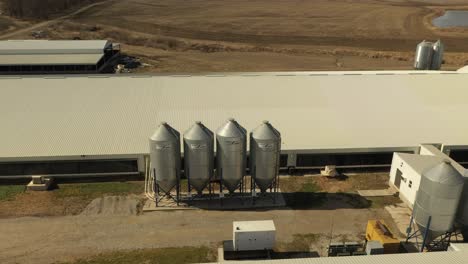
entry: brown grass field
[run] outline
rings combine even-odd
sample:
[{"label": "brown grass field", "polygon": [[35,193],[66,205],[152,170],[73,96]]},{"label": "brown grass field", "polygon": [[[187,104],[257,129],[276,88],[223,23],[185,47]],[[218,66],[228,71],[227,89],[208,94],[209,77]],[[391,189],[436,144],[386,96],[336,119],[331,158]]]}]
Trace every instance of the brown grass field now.
[{"label": "brown grass field", "polygon": [[[455,69],[463,66],[468,59],[468,29],[436,29],[431,24],[431,20],[446,10],[468,8],[468,2],[460,0],[297,0],[153,0],[106,0],[103,4],[92,7],[67,18],[51,22],[34,30],[44,30],[50,39],[69,39],[76,38],[87,39],[106,38],[122,43],[124,52],[137,57],[149,65],[137,71],[144,72],[262,71],[411,69],[416,44],[424,39],[431,40],[441,39],[446,45],[445,69]],[[19,21],[0,15],[0,34],[14,32],[18,28],[25,28],[39,21]],[[30,31],[24,30],[8,38],[31,38]],[[90,29],[97,26],[97,31]]]}]

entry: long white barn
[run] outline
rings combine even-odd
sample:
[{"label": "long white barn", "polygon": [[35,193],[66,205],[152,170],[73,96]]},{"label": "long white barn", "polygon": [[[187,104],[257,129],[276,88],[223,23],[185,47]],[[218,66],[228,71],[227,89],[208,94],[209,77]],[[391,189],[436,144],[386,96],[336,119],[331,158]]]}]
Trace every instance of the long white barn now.
[{"label": "long white barn", "polygon": [[468,144],[468,102],[468,73],[415,71],[383,71],[379,72],[304,72],[225,74],[190,76],[186,75],[144,76],[135,75],[89,76],[62,76],[0,77],[0,162],[10,162],[131,158],[139,160],[139,170],[142,171],[144,157],[148,152],[148,138],[161,121],[166,121],[182,133],[198,119],[214,132],[228,117],[233,117],[249,131],[265,120],[269,120],[282,134],[283,166],[295,166],[298,158],[304,167],[314,167],[314,163],[307,165],[308,158],[299,158],[295,154],[344,153],[372,153],[398,151],[415,151],[421,143],[442,143],[449,147],[464,149]]},{"label": "long white barn", "polygon": [[8,40],[6,41],[0,41],[0,75],[23,74],[41,74],[88,73],[98,73],[102,71],[120,50],[120,45],[106,40]]}]

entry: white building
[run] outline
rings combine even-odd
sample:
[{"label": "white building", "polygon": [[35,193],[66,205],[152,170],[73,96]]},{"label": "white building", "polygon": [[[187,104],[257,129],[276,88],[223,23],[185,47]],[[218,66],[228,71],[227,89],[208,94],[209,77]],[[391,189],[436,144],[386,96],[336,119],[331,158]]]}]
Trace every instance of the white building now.
[{"label": "white building", "polygon": [[413,207],[419,187],[422,175],[424,172],[447,159],[451,160],[453,166],[463,175],[467,176],[466,169],[436,147],[432,145],[425,144],[420,146],[420,150],[419,154],[398,153],[394,153],[390,174],[390,179],[389,181],[390,185],[396,187],[399,191],[400,197],[409,207]]},{"label": "white building", "polygon": [[160,122],[165,121],[179,131],[184,131],[199,119],[211,130],[215,130],[228,118],[233,117],[248,130],[255,128],[263,120],[269,120],[282,134],[280,166],[286,168],[320,169],[333,164],[338,168],[373,167],[389,167],[394,152],[417,153],[421,142],[442,142],[451,148],[458,148],[459,152],[468,150],[468,123],[464,122],[468,108],[466,101],[468,97],[468,73],[441,71],[355,71],[351,72],[307,72],[239,73],[203,75],[142,75],[0,76],[0,176],[58,175],[122,173],[139,175],[145,172],[145,161],[148,156],[148,138]]}]

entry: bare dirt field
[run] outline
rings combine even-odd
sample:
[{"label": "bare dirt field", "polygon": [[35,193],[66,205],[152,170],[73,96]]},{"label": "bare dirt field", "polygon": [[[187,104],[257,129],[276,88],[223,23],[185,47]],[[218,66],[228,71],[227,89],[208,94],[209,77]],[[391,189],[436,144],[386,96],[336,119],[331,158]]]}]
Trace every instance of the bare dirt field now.
[{"label": "bare dirt field", "polygon": [[363,198],[357,195],[355,190],[373,188],[388,188],[388,173],[364,173],[353,175],[345,175],[339,178],[329,178],[317,176],[293,177],[281,176],[280,185],[287,203],[287,207],[274,209],[221,211],[223,210],[199,210],[162,211],[141,213],[138,194],[142,192],[143,182],[115,183],[65,184],[50,192],[25,192],[19,187],[3,187],[0,191],[0,233],[2,237],[0,241],[0,263],[41,263],[68,262],[123,250],[136,250],[156,248],[187,247],[207,247],[213,252],[222,241],[231,239],[232,221],[247,220],[274,220],[277,230],[277,251],[311,252],[322,256],[326,255],[326,247],[330,241],[363,241],[367,219],[384,219],[393,231],[398,234],[396,227],[390,215],[385,211],[384,205],[402,202],[397,198],[388,200]]},{"label": "bare dirt field", "polygon": [[[395,0],[362,0],[358,1],[342,0],[287,1],[275,0],[228,0],[220,2],[215,0],[162,0],[157,2],[149,0],[128,0],[122,1],[108,0],[101,4],[84,9],[35,29],[44,31],[47,39],[69,39],[76,38],[87,39],[106,38],[122,43],[124,52],[130,55],[139,57],[147,65],[137,71],[144,72],[198,72],[221,71],[346,70],[411,69],[416,44],[424,39],[433,40],[441,38],[447,49],[445,69],[455,69],[463,66],[468,59],[468,29],[436,29],[431,24],[431,19],[447,9],[468,9],[467,1],[457,0],[442,1],[434,0],[423,1]],[[30,32],[26,30],[8,36],[12,38],[30,38]]]},{"label": "bare dirt field", "polygon": [[332,236],[333,241],[363,241],[367,219],[380,218],[389,219],[384,209],[359,209],[313,210],[304,210],[233,211],[216,211],[194,210],[146,213],[139,216],[67,216],[63,217],[0,219],[0,228],[2,238],[0,242],[0,263],[51,263],[55,261],[67,261],[114,250],[149,248],[179,247],[188,246],[215,246],[224,240],[232,239],[232,221],[241,220],[274,220],[277,230],[277,240],[278,244],[290,242],[293,238],[293,234],[315,234],[324,240],[311,246],[311,250],[316,251],[320,254],[325,254],[325,246]]}]

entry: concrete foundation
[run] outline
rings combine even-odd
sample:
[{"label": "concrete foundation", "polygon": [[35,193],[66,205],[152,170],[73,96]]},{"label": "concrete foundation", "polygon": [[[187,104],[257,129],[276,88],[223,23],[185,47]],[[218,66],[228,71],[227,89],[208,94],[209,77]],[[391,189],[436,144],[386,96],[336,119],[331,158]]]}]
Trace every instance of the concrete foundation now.
[{"label": "concrete foundation", "polygon": [[285,207],[286,203],[279,189],[277,193],[267,193],[263,194],[257,193],[255,198],[250,193],[242,194],[236,194],[231,196],[225,193],[223,198],[220,198],[219,193],[213,194],[211,199],[206,196],[202,198],[194,197],[190,199],[185,192],[181,194],[181,200],[178,205],[173,199],[163,199],[159,202],[157,208],[154,201],[148,199],[143,207],[143,211],[155,211],[178,210],[196,209],[217,210],[234,210],[249,209],[272,208]]},{"label": "concrete foundation", "polygon": [[401,204],[386,206],[385,209],[391,216],[396,224],[401,235],[402,236],[406,236],[406,230],[409,226],[412,212],[410,208],[404,203],[399,203]]}]

